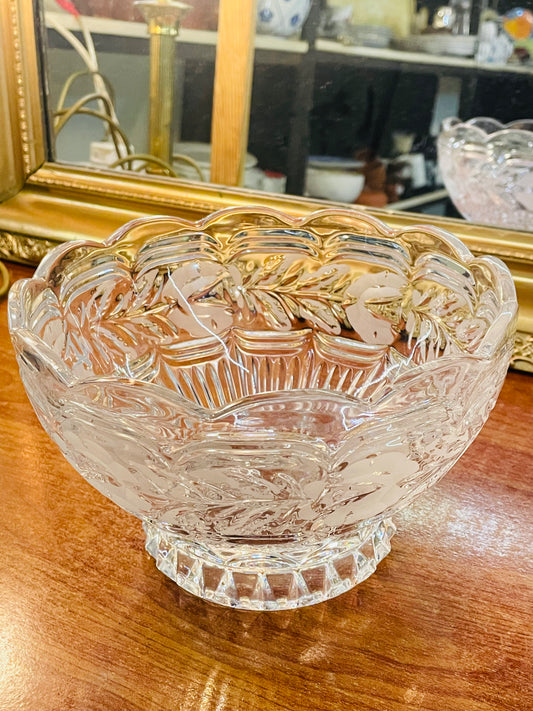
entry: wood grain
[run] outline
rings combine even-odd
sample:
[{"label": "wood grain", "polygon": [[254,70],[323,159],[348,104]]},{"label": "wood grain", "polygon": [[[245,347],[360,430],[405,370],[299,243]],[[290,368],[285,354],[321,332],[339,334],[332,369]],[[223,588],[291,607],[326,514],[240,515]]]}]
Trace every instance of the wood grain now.
[{"label": "wood grain", "polygon": [[244,170],[249,124],[256,15],[256,0],[220,0],[213,101],[212,130],[211,134],[212,146],[210,182],[230,186],[241,186]]},{"label": "wood grain", "polygon": [[[400,518],[393,550],[370,579],[351,592],[315,607],[280,613],[248,613],[217,607],[189,596],[159,572],[144,549],[140,523],[98,494],[70,467],[41,428],[24,394],[8,338],[5,300],[0,303],[0,472],[1,498],[0,537],[0,710],[142,711],[176,709],[183,711],[296,711],[353,709],[359,711],[454,711],[525,710],[533,707],[531,674],[532,608],[531,497],[533,410],[533,376],[511,372],[491,418],[470,450],[441,482]],[[12,278],[31,274],[29,269],[8,264]]]}]

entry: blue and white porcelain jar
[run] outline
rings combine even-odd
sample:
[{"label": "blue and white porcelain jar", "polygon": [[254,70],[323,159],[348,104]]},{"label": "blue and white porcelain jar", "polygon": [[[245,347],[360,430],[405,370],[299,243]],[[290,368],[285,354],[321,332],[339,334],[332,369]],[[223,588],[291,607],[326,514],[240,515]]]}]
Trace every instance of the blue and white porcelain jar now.
[{"label": "blue and white porcelain jar", "polygon": [[257,32],[261,34],[267,34],[288,37],[299,33],[309,13],[311,5],[311,0],[258,0],[257,9]]}]

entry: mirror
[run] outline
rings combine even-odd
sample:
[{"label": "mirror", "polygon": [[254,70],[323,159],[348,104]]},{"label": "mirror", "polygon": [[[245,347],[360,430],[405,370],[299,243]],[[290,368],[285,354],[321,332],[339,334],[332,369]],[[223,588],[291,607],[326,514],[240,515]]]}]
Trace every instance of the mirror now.
[{"label": "mirror", "polygon": [[[490,116],[504,123],[533,115],[529,105],[533,80],[533,64],[526,62],[530,45],[524,40],[506,64],[483,61],[475,33],[493,9],[501,16],[515,6],[515,0],[449,0],[455,23],[452,33],[445,25],[451,21],[440,0],[289,0],[290,12],[271,0],[257,0],[255,47],[249,105],[249,128],[240,185],[252,189],[323,198],[375,207],[457,217],[461,216],[448,196],[437,163],[437,138],[442,120],[455,114],[464,120],[477,116]],[[155,156],[150,143],[150,44],[145,1],[143,13],[132,0],[45,0],[47,98],[51,133],[56,136],[52,160],[83,166],[141,171],[192,181],[209,180],[219,0],[189,0],[190,12],[175,9],[176,40],[172,83],[164,90],[173,96],[172,122],[168,134],[172,147],[146,162],[147,154]],[[141,154],[142,159],[128,160],[127,153]],[[80,11],[81,19],[73,14],[73,7]]]},{"label": "mirror", "polygon": [[[77,0],[72,4],[47,0],[44,13],[47,39],[46,66],[50,123],[54,137],[53,160],[100,168],[114,168],[126,170],[147,170],[155,174],[204,180],[209,178],[195,161],[172,159],[179,150],[180,134],[192,136],[191,141],[208,139],[210,133],[217,27],[218,2],[199,4],[187,14],[182,3],[173,3],[173,11],[150,22],[150,2],[144,3],[144,13],[132,2],[96,2]],[[161,112],[169,111],[165,123],[158,127],[160,133],[166,132],[176,145],[150,146],[150,93],[151,89],[150,36],[158,47],[163,76],[154,103],[172,102],[172,106],[159,106]],[[123,162],[132,153],[146,158]],[[74,8],[83,14],[76,16]],[[174,41],[179,30],[179,41]],[[188,109],[193,101],[194,110]]]}]

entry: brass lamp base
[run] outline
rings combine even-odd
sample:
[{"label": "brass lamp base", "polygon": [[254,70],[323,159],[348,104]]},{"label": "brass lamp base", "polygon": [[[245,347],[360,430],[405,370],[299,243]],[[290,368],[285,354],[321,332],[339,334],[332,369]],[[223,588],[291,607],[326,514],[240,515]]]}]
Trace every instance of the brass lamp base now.
[{"label": "brass lamp base", "polygon": [[150,36],[150,104],[149,127],[149,154],[172,165],[172,125],[175,51],[175,39],[178,34],[181,20],[191,8],[187,4],[174,0],[140,0],[134,4],[142,13],[147,23]]}]

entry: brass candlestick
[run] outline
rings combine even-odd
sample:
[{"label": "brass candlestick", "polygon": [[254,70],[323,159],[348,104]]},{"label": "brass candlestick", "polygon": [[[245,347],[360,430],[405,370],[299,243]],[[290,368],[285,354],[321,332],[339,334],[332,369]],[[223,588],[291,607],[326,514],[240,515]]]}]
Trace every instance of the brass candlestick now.
[{"label": "brass candlestick", "polygon": [[181,21],[190,8],[187,4],[174,0],[140,0],[134,3],[142,13],[147,24],[150,37],[150,104],[149,127],[149,153],[172,165],[172,126],[175,52],[175,39],[178,34]]}]

